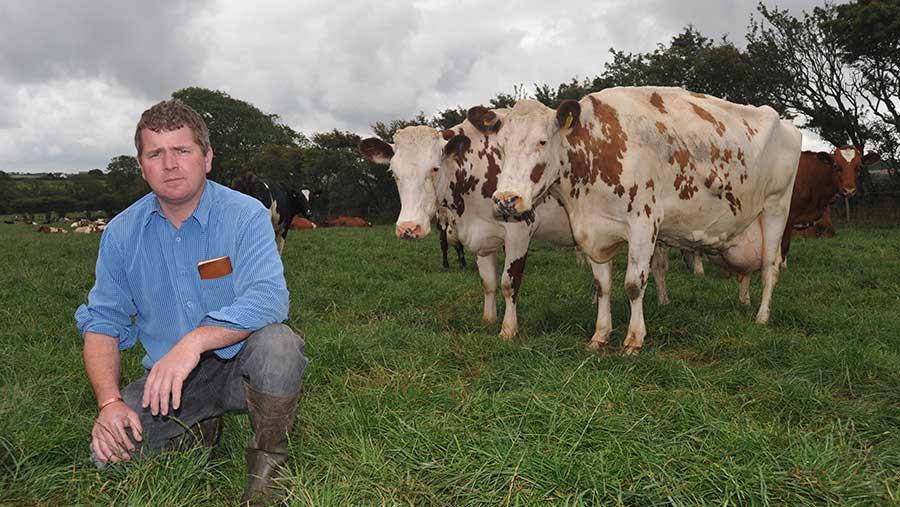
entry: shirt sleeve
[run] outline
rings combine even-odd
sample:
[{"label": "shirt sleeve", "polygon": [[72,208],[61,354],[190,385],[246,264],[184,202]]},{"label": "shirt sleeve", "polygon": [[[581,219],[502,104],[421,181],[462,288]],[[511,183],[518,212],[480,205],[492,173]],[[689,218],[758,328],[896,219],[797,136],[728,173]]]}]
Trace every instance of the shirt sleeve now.
[{"label": "shirt sleeve", "polygon": [[137,328],[132,322],[132,316],[138,313],[130,292],[130,288],[125,275],[125,260],[113,243],[111,230],[107,229],[102,236],[95,271],[95,284],[88,295],[88,303],[80,305],[74,314],[82,338],[87,331],[118,338],[120,351],[129,348],[137,342]]},{"label": "shirt sleeve", "polygon": [[233,256],[234,283],[236,298],[232,304],[206,314],[200,324],[218,326],[236,330],[254,331],[271,324],[285,321],[288,315],[289,295],[284,276],[283,265],[277,249],[268,210],[259,207],[252,212],[247,223],[243,225]]}]

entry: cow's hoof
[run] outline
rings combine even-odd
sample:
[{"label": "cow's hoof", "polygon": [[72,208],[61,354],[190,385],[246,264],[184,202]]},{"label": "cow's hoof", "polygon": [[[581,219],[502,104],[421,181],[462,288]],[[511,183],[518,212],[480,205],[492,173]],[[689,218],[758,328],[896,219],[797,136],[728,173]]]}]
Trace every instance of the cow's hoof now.
[{"label": "cow's hoof", "polygon": [[600,353],[602,355],[607,355],[609,348],[609,341],[608,336],[605,340],[593,339],[587,342],[585,346],[590,350]]},{"label": "cow's hoof", "polygon": [[641,347],[628,346],[624,346],[621,352],[622,356],[635,356],[639,355],[641,351]]},{"label": "cow's hoof", "polygon": [[517,330],[510,330],[502,329],[499,334],[500,338],[505,341],[511,341],[514,339],[517,334]]}]

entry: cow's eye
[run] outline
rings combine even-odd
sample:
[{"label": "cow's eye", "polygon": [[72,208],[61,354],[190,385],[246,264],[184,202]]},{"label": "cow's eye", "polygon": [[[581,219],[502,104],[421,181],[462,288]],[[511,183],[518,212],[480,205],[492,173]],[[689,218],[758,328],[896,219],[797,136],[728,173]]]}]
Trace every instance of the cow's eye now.
[{"label": "cow's eye", "polygon": [[546,146],[547,142],[546,140],[542,140],[540,141],[539,142],[539,146],[542,147]]},{"label": "cow's eye", "polygon": [[437,167],[433,167],[432,170],[433,173],[437,173],[439,170],[439,168]]}]

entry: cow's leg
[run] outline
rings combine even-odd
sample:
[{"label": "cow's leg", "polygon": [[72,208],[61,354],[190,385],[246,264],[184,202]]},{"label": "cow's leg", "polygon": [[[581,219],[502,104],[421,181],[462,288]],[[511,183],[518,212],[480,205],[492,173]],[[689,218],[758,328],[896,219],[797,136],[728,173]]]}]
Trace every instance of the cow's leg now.
[{"label": "cow's leg", "polygon": [[587,347],[597,350],[604,348],[609,342],[612,329],[611,310],[610,305],[612,281],[612,260],[605,263],[597,263],[588,258],[593,274],[596,289],[598,309],[596,322],[595,331]]},{"label": "cow's leg", "polygon": [[668,248],[660,243],[657,242],[651,262],[651,270],[657,289],[658,305],[667,305],[669,301],[666,282],[666,273],[668,265]]},{"label": "cow's leg", "polygon": [[[454,247],[457,253],[458,260],[459,262],[460,268],[465,268],[467,265],[465,251],[463,245],[458,242]],[[445,254],[445,261],[446,259],[446,252]]]},{"label": "cow's leg", "polygon": [[794,226],[792,222],[788,220],[783,230],[783,234],[780,240],[780,251],[781,255],[780,268],[787,268],[787,254],[790,247],[791,237],[793,232]]},{"label": "cow's leg", "polygon": [[504,246],[505,254],[504,270],[502,274],[501,288],[504,296],[505,306],[504,317],[500,333],[501,337],[506,340],[512,339],[518,333],[517,314],[517,299],[523,275],[530,238],[527,228],[523,227],[518,228],[508,227]]},{"label": "cow's leg", "polygon": [[695,276],[704,276],[705,274],[702,260],[702,256],[698,253],[692,252],[688,250],[682,250],[682,256],[685,263],[688,268],[691,269]]},{"label": "cow's leg", "polygon": [[646,335],[646,331],[643,314],[643,297],[647,282],[648,274],[654,249],[654,244],[650,234],[644,231],[639,227],[633,227],[631,233],[628,249],[628,263],[625,280],[625,291],[630,301],[631,311],[630,320],[627,335],[623,345],[623,355],[635,355],[640,352]]},{"label": "cow's leg", "polygon": [[751,304],[750,291],[750,283],[751,273],[743,274],[738,273],[737,277],[739,281],[739,303],[749,306]]},{"label": "cow's leg", "polygon": [[489,324],[494,324],[497,318],[496,301],[496,288],[497,284],[496,271],[496,251],[486,255],[477,255],[476,260],[484,292],[484,305],[483,320]]},{"label": "cow's leg", "polygon": [[756,319],[757,323],[766,324],[769,318],[771,301],[774,287],[777,282],[779,274],[779,265],[782,259],[782,251],[785,255],[788,250],[780,250],[786,246],[782,243],[783,235],[791,234],[789,228],[785,227],[787,220],[787,213],[789,202],[789,195],[786,203],[775,203],[770,207],[764,209],[761,215],[763,238],[762,261],[762,296]]},{"label": "cow's leg", "polygon": [[442,265],[443,269],[447,270],[449,269],[448,254],[448,242],[446,228],[439,225],[438,228],[440,232],[440,243],[442,255]]}]

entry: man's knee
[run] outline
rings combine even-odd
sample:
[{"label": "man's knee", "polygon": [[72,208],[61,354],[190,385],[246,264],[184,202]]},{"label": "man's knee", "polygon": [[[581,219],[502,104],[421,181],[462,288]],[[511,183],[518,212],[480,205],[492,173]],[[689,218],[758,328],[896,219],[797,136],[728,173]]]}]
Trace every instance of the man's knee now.
[{"label": "man's knee", "polygon": [[243,369],[253,387],[268,394],[277,395],[286,395],[296,393],[309,360],[304,355],[305,341],[284,324],[272,324],[251,334],[245,346],[247,358]]}]

